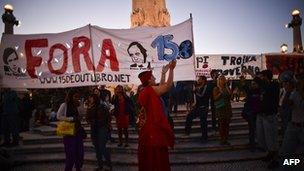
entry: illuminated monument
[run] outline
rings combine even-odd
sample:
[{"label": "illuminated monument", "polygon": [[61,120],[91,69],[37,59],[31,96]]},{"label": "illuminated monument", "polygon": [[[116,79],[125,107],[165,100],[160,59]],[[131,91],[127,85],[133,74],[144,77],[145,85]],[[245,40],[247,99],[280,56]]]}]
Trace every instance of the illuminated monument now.
[{"label": "illuminated monument", "polygon": [[132,4],[131,23],[131,28],[140,26],[144,26],[161,27],[170,26],[170,15],[166,7],[166,3],[165,0],[132,0]]}]

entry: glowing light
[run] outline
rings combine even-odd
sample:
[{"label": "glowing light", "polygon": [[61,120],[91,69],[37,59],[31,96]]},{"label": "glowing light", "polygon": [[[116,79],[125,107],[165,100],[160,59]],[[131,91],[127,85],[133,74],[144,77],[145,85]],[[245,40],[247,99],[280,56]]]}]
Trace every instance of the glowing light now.
[{"label": "glowing light", "polygon": [[287,53],[288,52],[288,48],[287,44],[282,44],[281,47],[281,52],[283,53]]},{"label": "glowing light", "polygon": [[20,55],[22,57],[25,55],[21,52]]},{"label": "glowing light", "polygon": [[297,9],[296,9],[292,11],[292,16],[299,15],[300,15],[300,11]]},{"label": "glowing light", "polygon": [[4,7],[5,10],[8,10],[13,11],[13,6],[9,4],[6,4]]},{"label": "glowing light", "polygon": [[37,55],[40,55],[42,52],[42,50],[39,50],[37,53]]},{"label": "glowing light", "polygon": [[98,48],[101,48],[101,46],[102,45],[98,44]]},{"label": "glowing light", "polygon": [[18,50],[19,46],[15,46],[15,50]]},{"label": "glowing light", "polygon": [[72,47],[68,44],[70,43],[66,43],[67,48],[70,49]]},{"label": "glowing light", "polygon": [[83,47],[84,45],[83,41],[82,43],[81,41],[78,45],[79,48]]},{"label": "glowing light", "polygon": [[288,28],[288,24],[285,24],[285,27]]},{"label": "glowing light", "polygon": [[56,58],[54,59],[57,64],[58,62],[60,61]]},{"label": "glowing light", "polygon": [[106,56],[110,56],[110,52],[107,48],[106,52]]}]

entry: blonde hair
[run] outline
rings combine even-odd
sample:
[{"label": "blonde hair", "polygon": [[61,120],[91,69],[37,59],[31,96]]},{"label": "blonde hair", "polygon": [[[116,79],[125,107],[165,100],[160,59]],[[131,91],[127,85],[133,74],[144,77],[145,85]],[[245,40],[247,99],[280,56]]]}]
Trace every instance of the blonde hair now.
[{"label": "blonde hair", "polygon": [[217,79],[217,87],[221,87],[220,84],[221,77],[222,78],[226,79],[225,80],[225,85],[227,81],[225,76],[224,75],[220,75]]}]

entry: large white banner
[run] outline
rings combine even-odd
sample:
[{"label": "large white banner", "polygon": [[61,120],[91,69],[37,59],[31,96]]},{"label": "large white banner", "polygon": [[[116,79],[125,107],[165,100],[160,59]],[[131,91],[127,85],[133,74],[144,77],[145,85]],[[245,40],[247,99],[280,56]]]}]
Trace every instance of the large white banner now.
[{"label": "large white banner", "polygon": [[195,60],[195,65],[196,75],[198,76],[203,75],[207,77],[208,78],[210,78],[210,74],[211,70],[217,70],[218,72],[219,73],[224,75],[228,78],[235,79],[240,78],[238,77],[242,75],[242,69],[249,69],[253,71],[254,73],[258,72],[262,70],[262,55],[248,54],[249,55],[239,54],[230,55],[232,54],[222,55],[206,55],[200,54],[202,55],[196,55]]},{"label": "large white banner", "polygon": [[18,35],[9,35],[3,34],[1,42],[0,53],[3,57],[0,61],[0,68],[1,86],[15,88],[50,88],[69,87],[93,85],[106,84],[140,84],[138,74],[143,71],[152,69],[156,78],[159,79],[161,74],[161,68],[173,59],[177,59],[177,65],[175,71],[174,81],[195,79],[192,24],[192,18],[182,23],[174,26],[161,28],[141,27],[133,29],[107,29],[89,25],[84,27],[62,33],[52,34]]}]

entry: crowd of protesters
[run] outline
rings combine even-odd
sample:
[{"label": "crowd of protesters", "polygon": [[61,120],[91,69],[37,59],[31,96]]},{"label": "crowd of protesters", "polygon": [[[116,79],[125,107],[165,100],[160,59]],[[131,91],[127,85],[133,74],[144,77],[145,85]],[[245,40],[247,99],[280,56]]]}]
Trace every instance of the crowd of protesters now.
[{"label": "crowd of protesters", "polygon": [[[226,78],[215,70],[210,73],[211,78],[209,82],[205,76],[199,76],[197,82],[173,82],[172,72],[175,66],[172,62],[163,68],[160,84],[155,83],[155,79],[151,72],[144,72],[139,75],[142,85],[138,86],[136,94],[120,85],[115,86],[113,94],[104,85],[82,89],[72,88],[64,98],[63,94],[67,91],[61,89],[51,92],[32,90],[32,94],[24,93],[20,98],[14,90],[7,88],[1,92],[1,132],[4,138],[1,146],[10,147],[18,146],[20,137],[19,132],[31,130],[30,120],[34,120],[35,125],[43,125],[49,122],[66,120],[75,123],[77,130],[75,136],[64,136],[63,141],[66,154],[66,170],[70,170],[75,166],[79,171],[82,167],[84,153],[83,140],[87,136],[81,123],[85,119],[91,128],[91,139],[96,151],[96,156],[98,163],[98,169],[106,168],[110,171],[112,166],[110,151],[107,147],[108,140],[114,141],[110,133],[114,130],[111,123],[114,117],[118,135],[118,147],[129,147],[129,127],[133,127],[139,131],[139,170],[146,170],[150,167],[155,168],[160,162],[162,168],[170,169],[168,162],[168,147],[173,146],[174,136],[173,132],[174,124],[171,114],[177,112],[179,104],[185,104],[187,113],[185,128],[185,136],[190,136],[193,119],[199,117],[201,129],[201,143],[208,142],[208,125],[207,118],[209,111],[211,115],[211,128],[214,133],[218,132],[220,145],[229,145],[229,132],[232,115],[231,101],[240,101],[240,96],[244,96],[244,107],[241,115],[248,123],[250,151],[255,151],[258,147],[263,149],[268,153],[264,160],[270,162],[269,168],[275,167],[280,159],[284,156],[294,155],[298,146],[304,142],[303,136],[304,122],[304,106],[303,73],[295,74],[288,72],[278,80],[274,80],[271,71],[267,70],[255,73],[250,70],[243,70],[243,74],[238,82],[233,82]],[[156,123],[163,129],[160,133],[154,127]],[[282,145],[280,146],[278,139],[279,131],[282,136]],[[252,79],[246,81],[246,75],[250,75]],[[163,156],[157,159],[151,159],[156,155]],[[145,113],[145,119],[140,118],[141,113]],[[167,71],[169,71],[169,78],[165,81]],[[50,98],[45,98],[45,94],[52,94]],[[81,104],[85,112],[79,111]],[[139,124],[144,120],[141,127]]]},{"label": "crowd of protesters", "polygon": [[[291,71],[286,71],[282,73],[278,80],[273,79],[273,73],[269,70],[264,70],[255,74],[250,70],[243,70],[243,74],[240,78],[240,81],[236,84],[235,89],[241,92],[235,97],[237,102],[241,93],[244,97],[244,107],[242,113],[243,118],[248,122],[249,138],[249,149],[253,152],[258,148],[266,151],[267,155],[262,160],[270,162],[267,168],[274,168],[278,166],[278,161],[285,157],[294,157],[297,149],[304,144],[304,75],[302,71],[294,75]],[[210,74],[212,78],[208,85],[206,76],[199,76],[193,92],[195,96],[195,101],[193,106],[187,116],[185,127],[185,135],[189,136],[193,119],[197,117],[200,119],[202,133],[201,142],[206,142],[208,135],[208,131],[207,117],[210,104],[210,109],[212,117],[212,126],[213,130],[217,130],[217,124],[220,138],[220,145],[230,145],[229,140],[229,132],[232,113],[231,103],[235,99],[231,97],[236,94],[232,89],[231,86],[224,76],[219,74],[214,69]],[[278,136],[282,135],[282,142],[280,147]],[[252,80],[245,80],[246,75],[250,75]]]}]

